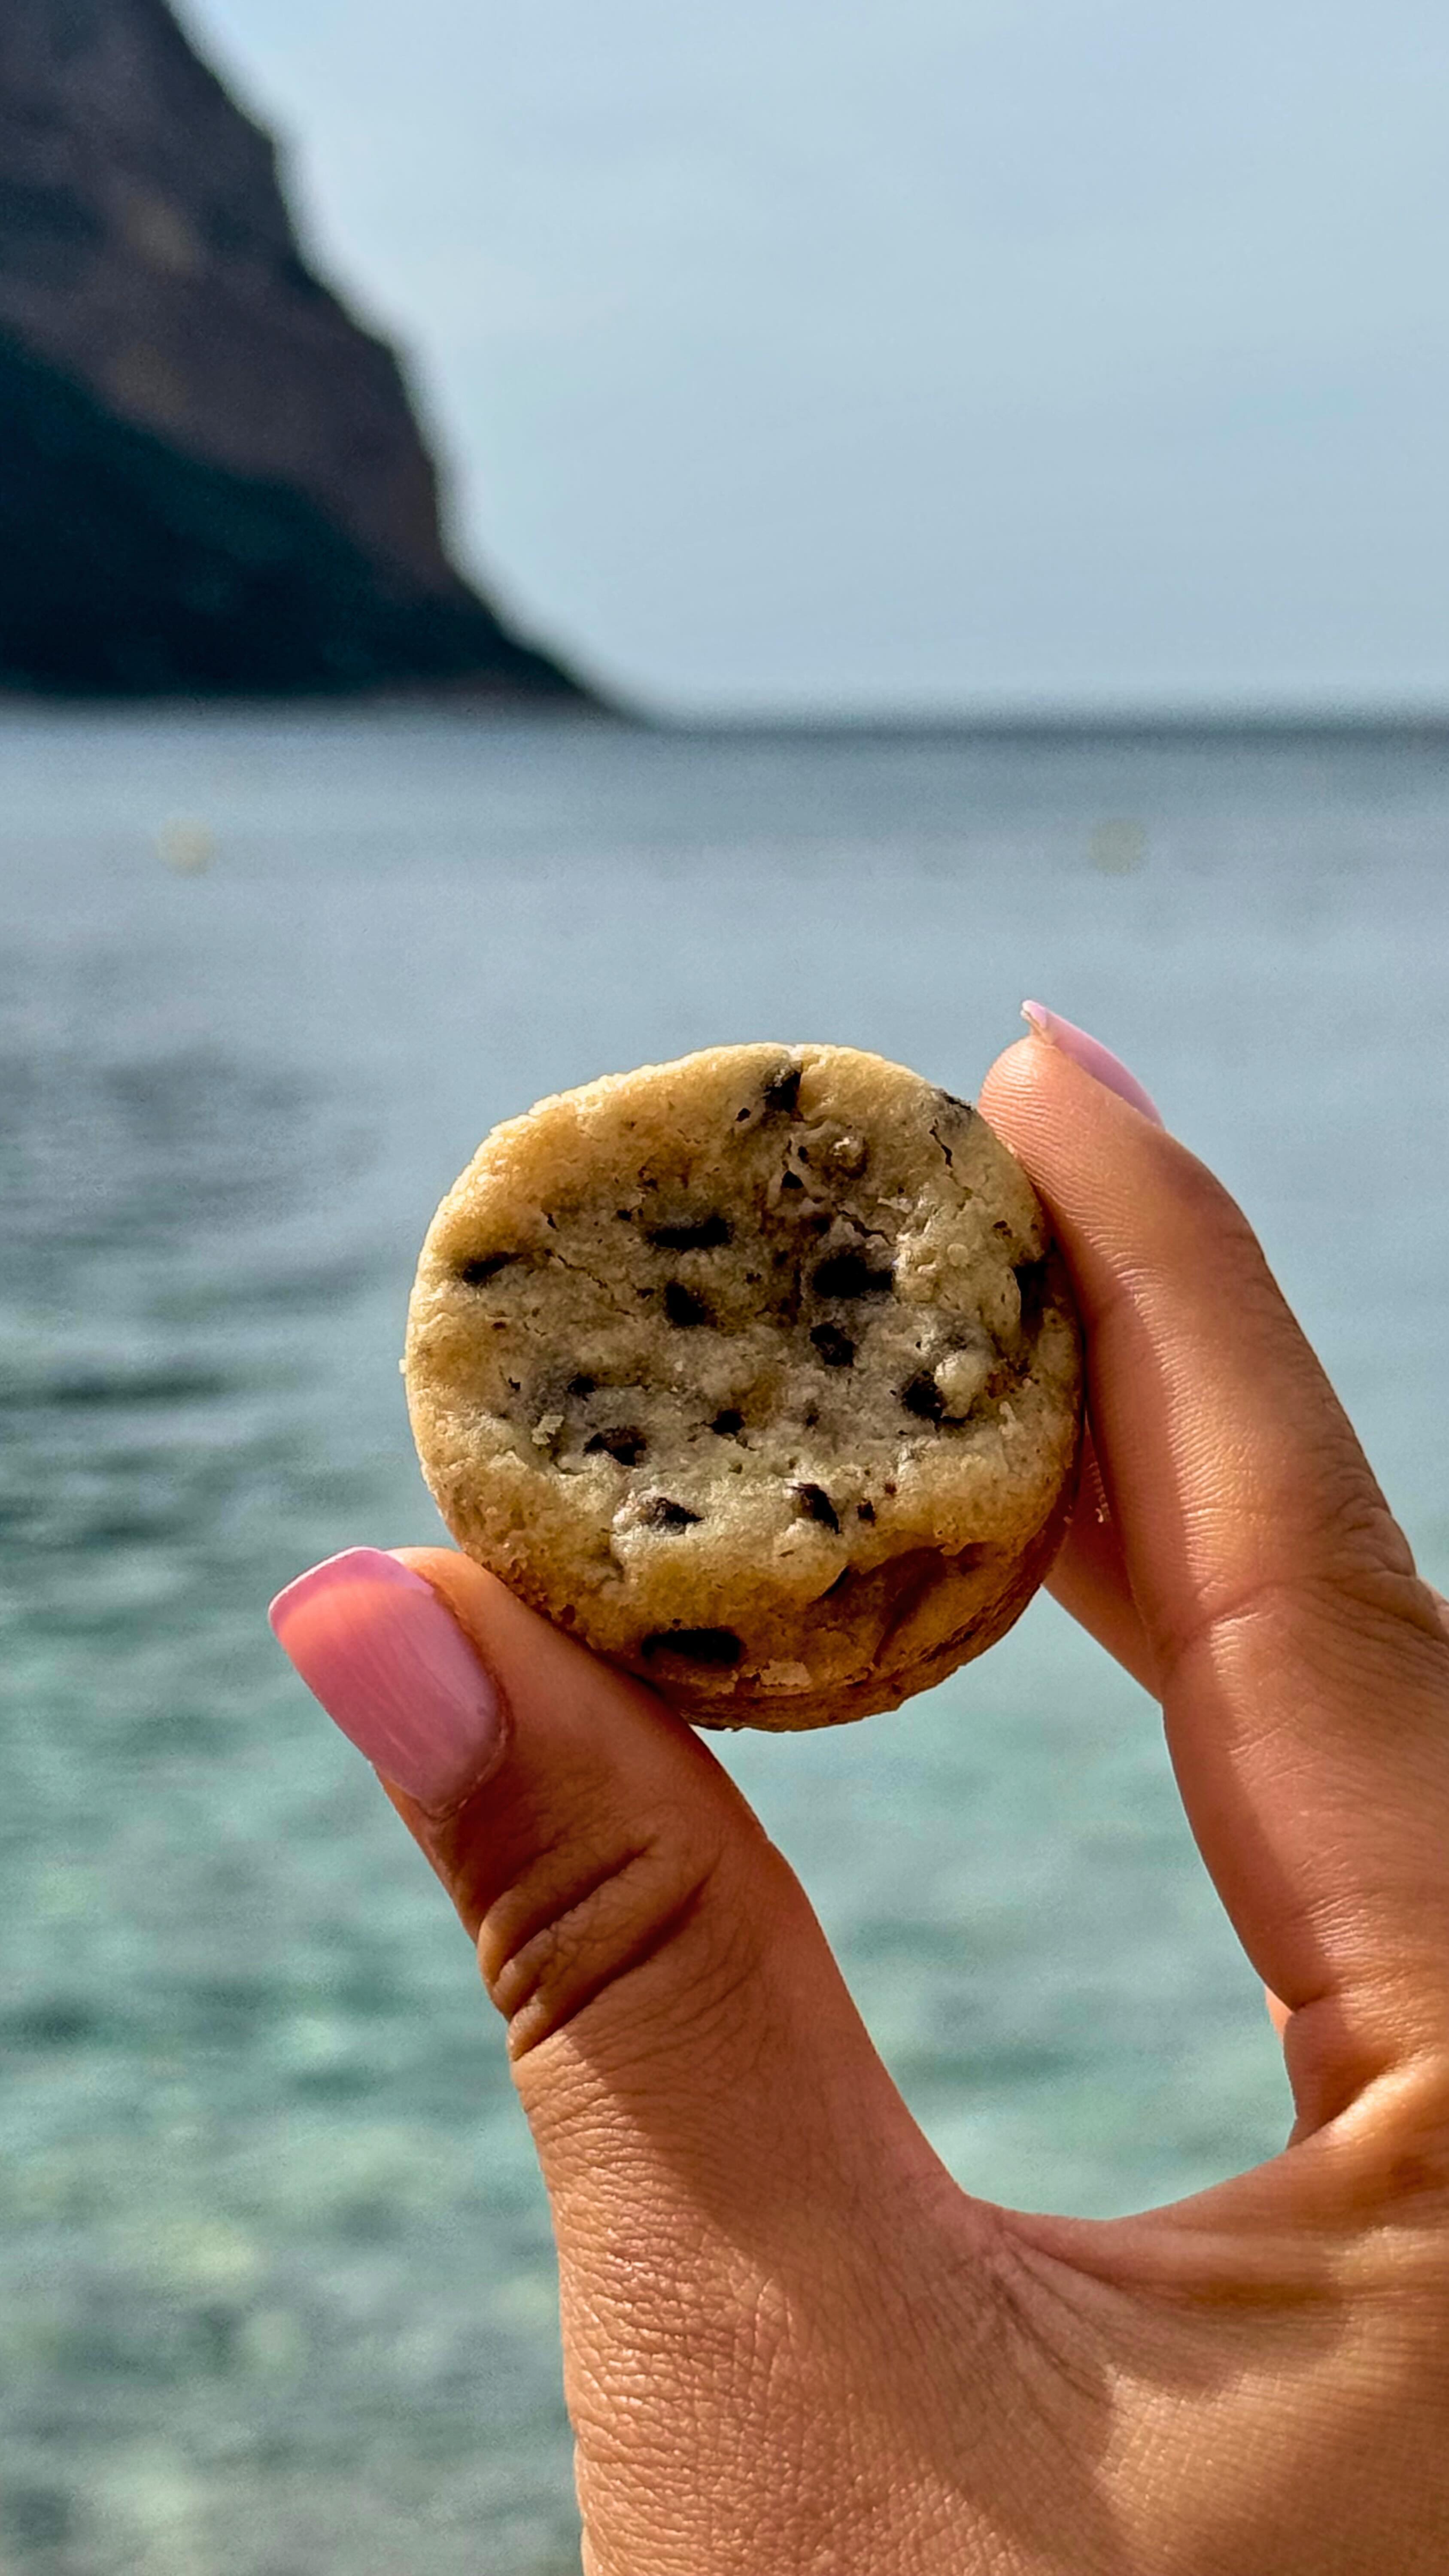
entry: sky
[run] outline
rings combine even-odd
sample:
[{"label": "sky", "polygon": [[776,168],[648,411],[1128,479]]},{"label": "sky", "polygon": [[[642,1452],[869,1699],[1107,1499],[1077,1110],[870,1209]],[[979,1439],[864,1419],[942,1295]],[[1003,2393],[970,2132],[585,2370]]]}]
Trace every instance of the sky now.
[{"label": "sky", "polygon": [[557,0],[181,0],[185,22],[251,106],[282,133],[308,244],[328,276],[402,344],[448,474],[457,553],[527,627],[618,692],[667,712],[763,713],[1442,704],[1449,700],[1449,10],[1435,0]]}]

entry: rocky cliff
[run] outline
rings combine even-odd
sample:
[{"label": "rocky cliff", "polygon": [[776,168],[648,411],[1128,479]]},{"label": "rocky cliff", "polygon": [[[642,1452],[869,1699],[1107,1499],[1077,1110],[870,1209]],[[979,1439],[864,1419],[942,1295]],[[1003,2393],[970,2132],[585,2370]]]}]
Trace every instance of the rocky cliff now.
[{"label": "rocky cliff", "polygon": [[354,321],[305,261],[279,184],[274,146],[197,56],[163,0],[0,0],[0,684],[109,691],[328,689],[449,681],[538,698],[581,695],[559,665],[516,639],[450,565],[440,531],[436,481],[395,355]]}]

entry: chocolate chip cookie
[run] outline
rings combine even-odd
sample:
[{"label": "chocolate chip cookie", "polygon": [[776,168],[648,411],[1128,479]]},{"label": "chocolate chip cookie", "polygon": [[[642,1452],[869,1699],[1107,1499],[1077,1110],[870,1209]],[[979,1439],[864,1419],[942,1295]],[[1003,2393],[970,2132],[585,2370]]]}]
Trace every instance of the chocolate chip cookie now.
[{"label": "chocolate chip cookie", "polygon": [[457,1542],[554,1622],[659,1688],[696,1723],[801,1730],[889,1709],[979,1652],[1012,1625],[1051,1561],[1069,1503],[1081,1424],[1079,1338],[1069,1286],[1039,1202],[1018,1165],[971,1107],[903,1068],[849,1048],[757,1044],[711,1050],[556,1095],[494,1131],[436,1212],[411,1296],[405,1367],[413,1428],[428,1483]]}]

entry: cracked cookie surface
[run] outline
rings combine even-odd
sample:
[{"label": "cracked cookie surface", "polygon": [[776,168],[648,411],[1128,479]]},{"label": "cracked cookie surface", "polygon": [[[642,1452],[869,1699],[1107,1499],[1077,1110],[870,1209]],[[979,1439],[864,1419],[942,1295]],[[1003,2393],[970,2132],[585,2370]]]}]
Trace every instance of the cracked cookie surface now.
[{"label": "cracked cookie surface", "polygon": [[429,1485],[457,1542],[553,1621],[658,1686],[695,1722],[796,1730],[890,1708],[988,1646],[1013,1622],[1050,1563],[1069,1501],[1081,1423],[1079,1337],[1066,1274],[1026,1176],[972,1108],[900,1067],[848,1048],[760,1045],[715,1049],[554,1096],[492,1133],[438,1210],[423,1249],[410,1307],[405,1369],[414,1434]]}]

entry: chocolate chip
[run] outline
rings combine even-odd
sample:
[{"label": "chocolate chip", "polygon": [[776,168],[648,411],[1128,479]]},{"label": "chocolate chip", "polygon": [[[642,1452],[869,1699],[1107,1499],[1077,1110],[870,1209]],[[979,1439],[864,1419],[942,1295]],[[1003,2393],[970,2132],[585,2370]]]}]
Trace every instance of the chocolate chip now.
[{"label": "chocolate chip", "polygon": [[1046,1294],[1047,1261],[1043,1258],[1015,1265],[1014,1272],[1020,1294],[1022,1323],[1030,1332],[1040,1325]]},{"label": "chocolate chip", "polygon": [[860,1521],[867,1524],[874,1524],[876,1517],[874,1505],[868,1501],[859,1503],[856,1507],[857,1516]]},{"label": "chocolate chip", "polygon": [[690,1662],[721,1667],[730,1667],[740,1663],[744,1652],[742,1642],[735,1633],[723,1628],[679,1629],[650,1634],[643,1640],[641,1652],[646,1660],[665,1654]]},{"label": "chocolate chip", "polygon": [[825,1366],[832,1368],[848,1368],[853,1364],[856,1352],[856,1343],[835,1323],[826,1321],[811,1328],[809,1338]]},{"label": "chocolate chip", "polygon": [[914,1415],[934,1423],[940,1422],[944,1413],[944,1399],[932,1376],[926,1372],[920,1372],[911,1379],[901,1391],[900,1399],[904,1407]]},{"label": "chocolate chip", "polygon": [[780,1184],[781,1190],[802,1191],[805,1185],[798,1173],[788,1170],[782,1174]]},{"label": "chocolate chip", "polygon": [[803,1070],[798,1067],[788,1066],[764,1088],[763,1099],[766,1110],[788,1115],[795,1115]]},{"label": "chocolate chip", "polygon": [[732,1228],[728,1220],[718,1213],[712,1213],[698,1220],[660,1226],[651,1230],[648,1239],[657,1247],[672,1250],[710,1249],[726,1245],[732,1240]]},{"label": "chocolate chip", "polygon": [[665,1530],[678,1531],[699,1523],[701,1514],[666,1496],[661,1494],[648,1497],[640,1506],[640,1516],[645,1525]]},{"label": "chocolate chip", "polygon": [[814,1294],[827,1299],[851,1299],[867,1295],[888,1293],[894,1285],[893,1269],[874,1267],[859,1251],[847,1250],[830,1255],[816,1267],[811,1283]]},{"label": "chocolate chip", "polygon": [[735,1436],[744,1429],[744,1414],[733,1408],[725,1408],[715,1416],[709,1426],[711,1431],[721,1436]]},{"label": "chocolate chip", "polygon": [[585,1398],[595,1392],[597,1382],[592,1376],[581,1373],[572,1378],[568,1383],[566,1392],[570,1397]]},{"label": "chocolate chip", "polygon": [[831,1531],[838,1533],[840,1525],[838,1515],[825,1489],[814,1482],[795,1485],[794,1490],[806,1516]]},{"label": "chocolate chip", "polygon": [[459,1265],[457,1276],[463,1284],[469,1287],[479,1287],[485,1284],[516,1257],[507,1251],[491,1254],[472,1257]]},{"label": "chocolate chip", "polygon": [[585,1454],[607,1454],[624,1467],[634,1467],[646,1455],[647,1441],[642,1432],[629,1426],[598,1431],[585,1442]]},{"label": "chocolate chip", "polygon": [[663,1296],[666,1315],[671,1324],[681,1327],[696,1326],[710,1321],[709,1311],[702,1300],[680,1282],[672,1281],[665,1284]]}]

